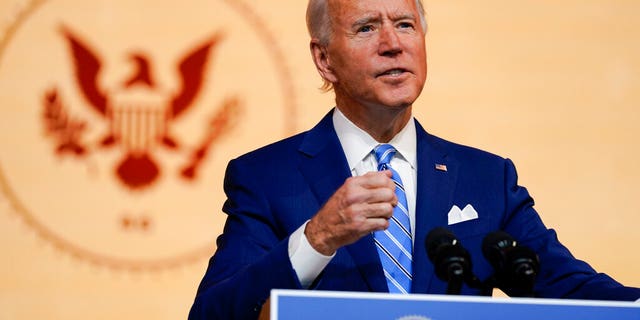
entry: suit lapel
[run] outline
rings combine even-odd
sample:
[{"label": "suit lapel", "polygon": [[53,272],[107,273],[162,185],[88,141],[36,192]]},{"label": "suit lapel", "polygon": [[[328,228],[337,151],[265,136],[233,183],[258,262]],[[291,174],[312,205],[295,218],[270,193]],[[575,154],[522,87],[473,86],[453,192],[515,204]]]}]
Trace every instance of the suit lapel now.
[{"label": "suit lapel", "polygon": [[[308,132],[299,149],[303,159],[299,169],[316,197],[321,207],[351,174],[345,155],[334,128],[332,118],[332,110],[313,128]],[[387,290],[386,282],[372,236],[368,235],[362,238],[357,242],[346,247],[346,252],[351,255],[358,269],[371,291],[383,292]]]},{"label": "suit lapel", "polygon": [[413,264],[414,276],[412,289],[414,293],[427,293],[434,274],[433,264],[429,261],[426,250],[425,241],[427,235],[434,227],[447,225],[447,214],[452,205],[454,189],[457,177],[458,167],[457,162],[446,154],[439,140],[426,132],[416,120],[417,144],[417,159],[418,167],[417,171],[416,218],[416,226],[414,243]]},{"label": "suit lapel", "polygon": [[320,205],[323,205],[329,198],[344,182],[351,174],[348,166],[347,161],[332,123],[332,112],[329,112],[317,125],[308,132],[299,149],[302,156],[299,169],[316,197]]}]

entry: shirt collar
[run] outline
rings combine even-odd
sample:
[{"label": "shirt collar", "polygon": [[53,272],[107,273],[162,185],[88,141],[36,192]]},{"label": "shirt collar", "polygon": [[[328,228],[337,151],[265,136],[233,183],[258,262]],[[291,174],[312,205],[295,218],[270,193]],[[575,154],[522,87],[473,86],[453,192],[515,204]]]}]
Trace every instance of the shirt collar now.
[{"label": "shirt collar", "polygon": [[[363,130],[358,127],[349,120],[338,108],[334,108],[333,117],[333,124],[346,156],[350,170],[353,170],[357,164],[364,160],[379,143]],[[402,156],[411,166],[414,170],[416,167],[416,130],[413,115],[403,129],[389,142],[397,151],[397,155]]]}]

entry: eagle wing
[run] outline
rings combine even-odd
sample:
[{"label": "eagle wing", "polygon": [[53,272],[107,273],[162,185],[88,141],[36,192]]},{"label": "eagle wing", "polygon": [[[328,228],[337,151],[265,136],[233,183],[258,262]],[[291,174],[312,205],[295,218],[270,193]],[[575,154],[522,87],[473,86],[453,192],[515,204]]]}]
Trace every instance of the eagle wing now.
[{"label": "eagle wing", "polygon": [[97,55],[92,52],[89,47],[85,44],[67,28],[63,26],[61,31],[67,40],[68,40],[73,57],[75,68],[76,79],[84,96],[94,108],[101,114],[106,115],[107,103],[107,96],[99,89],[97,81],[97,77],[100,71],[101,63]]},{"label": "eagle wing", "polygon": [[194,49],[190,52],[186,54],[179,64],[178,68],[182,82],[182,87],[180,92],[175,96],[171,102],[171,112],[173,117],[177,117],[184,111],[190,107],[197,94],[201,88],[204,78],[204,70],[208,60],[210,49],[218,43],[222,37],[222,33],[216,33],[213,37]]}]

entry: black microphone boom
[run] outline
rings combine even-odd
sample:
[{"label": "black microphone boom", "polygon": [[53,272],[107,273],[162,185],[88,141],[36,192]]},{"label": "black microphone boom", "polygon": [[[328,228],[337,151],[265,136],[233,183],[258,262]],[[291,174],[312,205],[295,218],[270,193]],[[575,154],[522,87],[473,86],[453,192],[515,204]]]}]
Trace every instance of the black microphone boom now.
[{"label": "black microphone boom", "polygon": [[518,297],[534,297],[533,290],[535,279],[539,271],[539,261],[538,257],[532,250],[527,247],[521,246],[507,233],[502,231],[497,231],[487,235],[483,241],[482,248],[483,254],[493,267],[495,272],[493,285],[499,288],[508,295]]},{"label": "black microphone boom", "polygon": [[469,284],[475,284],[476,279],[472,272],[472,266],[470,256],[467,250],[462,247],[454,235],[449,230],[439,227],[432,230],[427,236],[425,242],[428,256],[434,267],[436,276],[442,280],[448,282],[447,294],[459,294],[464,280]]}]

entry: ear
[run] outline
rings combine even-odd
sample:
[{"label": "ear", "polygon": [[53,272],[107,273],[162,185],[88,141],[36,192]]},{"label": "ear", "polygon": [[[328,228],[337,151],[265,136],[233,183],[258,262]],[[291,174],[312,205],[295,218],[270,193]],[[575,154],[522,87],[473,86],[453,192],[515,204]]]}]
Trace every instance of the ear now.
[{"label": "ear", "polygon": [[331,61],[329,56],[327,47],[320,44],[319,39],[312,39],[310,43],[310,49],[312,56],[313,60],[320,75],[324,80],[329,82],[333,84],[338,81],[334,73],[331,65]]}]

